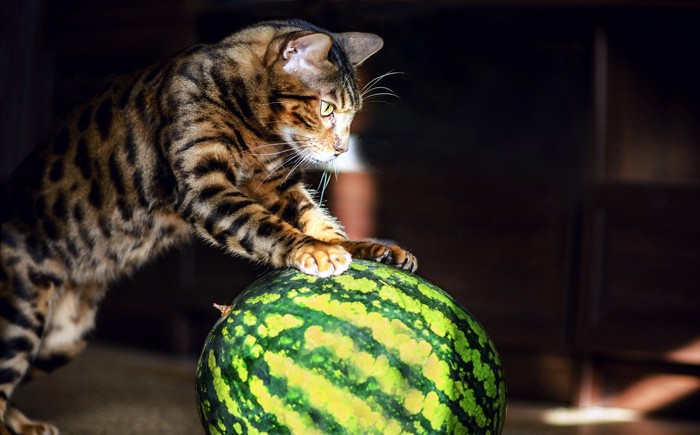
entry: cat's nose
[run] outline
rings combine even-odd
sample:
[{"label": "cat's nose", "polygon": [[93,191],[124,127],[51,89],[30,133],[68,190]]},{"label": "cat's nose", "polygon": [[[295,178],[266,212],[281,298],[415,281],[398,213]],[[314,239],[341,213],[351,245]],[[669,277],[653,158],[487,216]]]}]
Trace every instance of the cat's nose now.
[{"label": "cat's nose", "polygon": [[336,140],[334,144],[335,155],[337,156],[347,151],[348,149],[348,141]]}]

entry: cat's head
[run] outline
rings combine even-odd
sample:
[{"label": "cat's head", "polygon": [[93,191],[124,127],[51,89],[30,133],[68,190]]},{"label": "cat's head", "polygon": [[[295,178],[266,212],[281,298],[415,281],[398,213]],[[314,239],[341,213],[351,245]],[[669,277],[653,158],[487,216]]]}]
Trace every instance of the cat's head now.
[{"label": "cat's head", "polygon": [[344,33],[330,33],[306,24],[308,28],[289,31],[278,36],[268,48],[268,75],[269,109],[267,123],[287,145],[306,161],[319,162],[329,161],[348,150],[351,123],[355,114],[361,107],[361,94],[356,81],[355,68],[382,47],[383,41],[379,36],[369,33],[352,32]]}]

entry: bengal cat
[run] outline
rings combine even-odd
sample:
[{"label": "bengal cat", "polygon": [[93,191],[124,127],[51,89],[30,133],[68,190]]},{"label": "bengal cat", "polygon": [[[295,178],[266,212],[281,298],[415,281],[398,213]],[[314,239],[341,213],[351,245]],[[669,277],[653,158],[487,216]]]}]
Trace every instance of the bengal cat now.
[{"label": "bengal cat", "polygon": [[303,21],[275,21],[251,26],[214,44],[193,47],[170,60],[113,81],[106,91],[76,108],[58,130],[49,146],[34,152],[13,175],[1,197],[0,340],[0,433],[59,433],[53,425],[31,421],[9,402],[14,389],[36,372],[48,372],[70,360],[83,349],[94,328],[96,309],[109,284],[122,275],[135,270],[151,257],[194,235],[228,252],[274,267],[290,266],[320,277],[344,273],[353,257],[386,262],[413,271],[418,266],[415,257],[402,248],[369,241],[348,241],[340,225],[322,209],[305,187],[297,168],[302,164],[329,161],[347,150],[351,120],[361,106],[362,94],[356,81],[355,68],[384,45],[381,37],[366,32],[331,33]]}]

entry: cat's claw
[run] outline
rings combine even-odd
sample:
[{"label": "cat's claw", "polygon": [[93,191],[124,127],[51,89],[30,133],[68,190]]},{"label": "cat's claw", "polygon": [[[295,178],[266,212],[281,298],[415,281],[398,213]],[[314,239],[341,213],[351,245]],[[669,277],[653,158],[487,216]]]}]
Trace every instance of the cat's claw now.
[{"label": "cat's claw", "polygon": [[391,247],[392,252],[391,261],[387,264],[392,264],[405,270],[412,272],[412,273],[416,271],[418,266],[417,258],[411,253],[400,248],[396,246]]},{"label": "cat's claw", "polygon": [[404,251],[406,255],[405,254],[405,259],[399,264],[397,265],[400,267],[411,272],[415,272],[417,269],[418,265],[417,258],[412,254],[406,251]]},{"label": "cat's claw", "polygon": [[386,246],[384,246],[383,252],[378,256],[374,258],[374,261],[382,263],[386,263],[390,264],[393,263],[393,252],[390,247]]},{"label": "cat's claw", "polygon": [[393,265],[412,272],[417,271],[418,263],[416,257],[411,253],[396,245],[387,245],[372,241],[347,241],[342,244],[356,258],[360,258],[372,260],[380,263]]},{"label": "cat's claw", "polygon": [[322,242],[317,242],[305,245],[297,249],[292,256],[290,265],[307,274],[314,275],[322,278],[341,274],[347,270],[351,262],[352,257],[348,251],[339,245],[335,245]]}]

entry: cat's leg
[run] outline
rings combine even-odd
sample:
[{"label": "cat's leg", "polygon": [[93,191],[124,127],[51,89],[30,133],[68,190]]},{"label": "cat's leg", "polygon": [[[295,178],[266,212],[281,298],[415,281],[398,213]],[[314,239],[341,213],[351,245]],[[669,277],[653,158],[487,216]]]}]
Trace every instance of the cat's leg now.
[{"label": "cat's leg", "polygon": [[339,223],[322,208],[316,204],[301,182],[289,188],[281,195],[279,204],[280,214],[289,220],[304,233],[319,240],[340,245],[351,254],[353,258],[366,259],[397,266],[413,272],[417,269],[418,263],[415,256],[399,246],[385,244],[374,240],[352,241],[348,240]]},{"label": "cat's leg", "polygon": [[272,235],[274,226],[267,224],[274,221],[285,230],[283,241],[291,241],[289,250],[283,265],[294,267],[306,273],[323,277],[343,273],[349,266],[353,256],[336,241],[348,239],[339,224],[315,203],[303,186],[299,174],[281,171],[282,175],[270,176],[252,180],[241,191],[262,205],[265,214],[263,227],[258,226],[257,235]]},{"label": "cat's leg", "polygon": [[106,291],[106,286],[100,283],[90,283],[78,285],[72,284],[66,285],[63,291],[59,294],[54,302],[51,316],[46,327],[44,336],[36,356],[33,362],[29,376],[34,377],[41,374],[47,374],[66,364],[83,351],[94,334],[97,308]]},{"label": "cat's leg", "polygon": [[[184,180],[180,181],[183,194],[178,205],[180,216],[192,226],[195,234],[212,244],[226,249],[230,253],[264,263],[274,267],[293,267],[313,275],[324,276],[342,273],[349,267],[351,256],[342,246],[316,239],[306,234],[261,203],[258,195],[250,195],[233,185],[230,181],[236,178],[233,168],[225,169],[228,161],[207,154],[183,159],[182,171]],[[217,162],[216,172],[203,174],[204,169],[210,166],[213,161]],[[194,147],[205,148],[206,152],[215,154],[216,146]],[[223,172],[231,172],[227,177]],[[248,192],[255,189],[254,185]]]},{"label": "cat's leg", "polygon": [[417,260],[414,255],[397,245],[390,245],[374,240],[352,241],[347,239],[336,220],[319,207],[299,208],[300,216],[298,220],[301,231],[317,239],[341,246],[351,254],[353,258],[366,259],[397,266],[409,271],[414,272],[417,268]]},{"label": "cat's leg", "polygon": [[[98,284],[91,283],[80,285],[66,285],[52,303],[52,309],[46,325],[44,334],[31,366],[24,380],[29,380],[41,375],[47,374],[69,362],[85,348],[94,331],[97,307],[105,292],[105,286]],[[18,409],[10,403],[5,416],[7,425],[14,433],[23,434],[58,434],[58,429],[47,423],[33,421],[27,417]]]},{"label": "cat's leg", "polygon": [[40,433],[57,434],[57,430],[49,424],[31,422],[8,403],[13,392],[29,371],[31,363],[39,348],[47,319],[50,315],[51,302],[57,290],[56,283],[44,279],[40,272],[33,270],[30,277],[26,271],[29,267],[17,256],[9,254],[8,250],[3,249],[0,276],[0,434],[26,434]]}]

